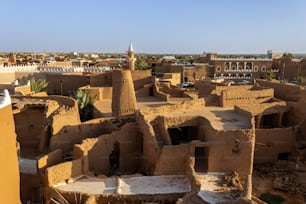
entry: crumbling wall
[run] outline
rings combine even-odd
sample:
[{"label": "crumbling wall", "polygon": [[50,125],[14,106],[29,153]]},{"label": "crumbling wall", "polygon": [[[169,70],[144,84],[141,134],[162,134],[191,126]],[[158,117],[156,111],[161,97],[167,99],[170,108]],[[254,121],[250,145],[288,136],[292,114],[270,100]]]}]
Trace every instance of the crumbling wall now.
[{"label": "crumbling wall", "polygon": [[112,87],[95,87],[86,86],[78,88],[81,90],[87,91],[91,97],[95,100],[111,99],[112,97]]},{"label": "crumbling wall", "polygon": [[93,87],[111,87],[112,85],[112,72],[104,72],[106,73],[92,74],[90,77],[90,86]]},{"label": "crumbling wall", "polygon": [[[154,108],[155,109],[150,108],[140,109],[137,119],[137,123],[139,124],[139,130],[143,135],[143,163],[142,165],[145,172],[150,175],[154,174],[155,170],[155,165],[160,157],[162,150],[161,146],[159,146],[157,136],[158,132],[155,132],[153,127],[151,123],[154,121],[159,123],[165,120],[155,120],[159,113],[163,113],[176,111],[178,109],[182,109],[180,110],[187,109],[193,107],[199,106],[200,107],[204,107],[204,99],[195,100],[186,102],[184,104],[178,105],[165,106]],[[160,167],[156,167],[156,171],[159,175],[161,171],[170,172],[174,170],[171,169],[171,165],[168,165],[169,170],[165,169],[167,167],[163,167],[163,162],[170,162],[166,159],[171,159],[171,157],[167,155],[168,150],[165,150],[163,157],[165,160],[160,162]],[[168,131],[165,129],[169,126],[167,124],[163,125],[158,124],[162,128],[164,128],[164,132]],[[169,137],[167,142],[165,139],[164,144],[169,144]],[[159,169],[163,169],[162,171]]]},{"label": "crumbling wall", "polygon": [[134,89],[137,90],[143,88],[145,85],[152,84],[152,81],[151,70],[133,70],[135,71],[131,71],[132,81],[133,79]]},{"label": "crumbling wall", "polygon": [[22,147],[28,147],[36,149],[39,148],[40,151],[44,151],[49,146],[49,142],[51,135],[56,135],[63,127],[68,126],[79,124],[80,122],[77,103],[74,99],[68,97],[58,96],[47,96],[43,97],[33,96],[13,97],[16,102],[16,108],[14,116],[15,117],[16,129],[17,135]]},{"label": "crumbling wall", "polygon": [[145,113],[140,113],[139,117],[137,117],[137,122],[139,125],[139,131],[142,133],[143,137],[143,162],[142,167],[147,174],[152,175],[154,170],[154,166],[159,156],[161,151],[157,143],[152,125],[150,125],[150,120],[147,119]]},{"label": "crumbling wall", "polygon": [[197,81],[195,84],[195,88],[199,90],[198,95],[199,98],[205,98],[206,103],[207,105],[211,105],[220,106],[221,94],[223,91],[237,91],[239,92],[241,90],[251,90],[253,86],[249,85],[231,86],[218,86],[213,84],[209,81]]},{"label": "crumbling wall", "polygon": [[15,88],[14,92],[17,93],[19,92],[20,93],[23,95],[27,95],[31,94],[31,87],[29,85],[25,85],[23,86],[19,86],[15,87]]},{"label": "crumbling wall", "polygon": [[46,185],[50,186],[68,181],[69,179],[78,177],[78,176],[82,175],[82,159],[77,159],[75,160],[58,164],[50,167],[46,169],[45,175]]},{"label": "crumbling wall", "polygon": [[274,96],[274,90],[272,89],[252,90],[249,90],[237,89],[235,90],[225,90],[221,92],[220,103],[220,105],[224,107],[228,107],[233,106],[239,104],[256,104],[261,103],[273,98]]},{"label": "crumbling wall", "polygon": [[153,88],[153,90],[154,96],[164,101],[167,101],[169,97],[169,95],[160,91],[160,88],[158,84],[156,83],[158,82],[155,82]]},{"label": "crumbling wall", "polygon": [[305,88],[300,86],[295,85],[285,84],[280,83],[277,81],[258,80],[255,82],[261,86],[266,87],[273,88],[274,90],[275,97],[281,99],[285,101],[297,101],[300,99],[300,95],[301,91],[305,90]]},{"label": "crumbling wall", "polygon": [[166,73],[162,74],[162,75],[159,80],[162,81],[166,81],[170,82],[170,84],[174,86],[180,84],[181,84],[181,73]]},{"label": "crumbling wall", "polygon": [[186,90],[183,90],[171,85],[170,82],[161,82],[159,83],[160,89],[158,90],[160,90],[164,93],[170,95],[172,97],[183,97],[184,91]]},{"label": "crumbling wall", "polygon": [[46,77],[48,84],[47,91],[48,89],[48,94],[67,95],[67,96],[72,95],[81,87],[90,84],[90,75],[76,74],[75,72],[74,74],[70,73],[71,74],[47,74]]},{"label": "crumbling wall", "polygon": [[[1,188],[0,195],[0,201],[4,203],[10,203],[14,204],[20,203],[19,188],[19,172],[17,156],[17,146],[16,139],[15,128],[12,110],[11,103],[4,106],[5,107],[0,107],[0,129],[1,133],[0,142],[0,190]],[[0,105],[1,106],[1,101]]]},{"label": "crumbling wall", "polygon": [[83,140],[82,144],[76,146],[74,152],[74,156],[77,158],[84,158],[84,165],[89,165],[83,167],[84,171],[88,170],[97,175],[102,174],[108,175],[111,173],[110,160],[110,156],[114,148],[115,143],[119,144],[120,151],[119,158],[119,171],[127,173],[133,173],[139,170],[142,160],[142,135],[138,131],[138,127],[136,123],[128,123],[122,127],[120,131],[114,131],[110,134],[106,134],[96,138],[90,138]]},{"label": "crumbling wall", "polygon": [[[199,127],[194,138],[189,143],[176,145],[170,145],[166,143],[159,151],[156,151],[156,147],[154,148],[148,146],[144,146],[144,158],[146,161],[148,155],[152,166],[151,166],[154,175],[181,174],[186,174],[190,169],[186,168],[191,165],[187,163],[191,161],[190,158],[195,158],[195,147],[206,147],[208,160],[207,161],[208,172],[226,172],[237,171],[243,177],[251,173],[252,169],[253,149],[252,151],[253,139],[253,131],[249,129],[245,130],[225,130],[218,131],[213,128],[211,123],[207,118],[199,117],[176,117],[172,118],[168,117],[163,120],[159,120],[154,122],[164,122],[164,128],[174,127],[181,128],[186,126]],[[157,132],[155,129],[154,135],[147,138],[144,137],[144,142],[154,137],[155,141],[150,142],[158,142],[158,138],[163,137],[159,135],[163,131]]]},{"label": "crumbling wall", "polygon": [[[296,124],[300,123],[301,125],[298,127],[297,132],[297,141],[299,146],[303,146],[302,144],[305,140],[306,142],[306,111],[305,106],[306,108],[306,103],[304,99],[302,99],[298,102],[291,102],[290,101],[289,106],[292,107],[292,114],[288,116],[294,124]],[[306,95],[303,94],[302,97],[305,97]]]},{"label": "crumbling wall", "polygon": [[40,139],[42,138],[46,124],[45,107],[46,106],[41,106],[29,105],[26,109],[14,114],[14,118],[16,126],[15,125],[16,130],[17,138],[21,146],[21,150],[26,147],[29,148],[38,149],[40,143]]},{"label": "crumbling wall", "polygon": [[44,173],[45,169],[48,167],[52,166],[62,161],[63,159],[63,152],[60,148],[49,153],[44,155],[37,160],[37,167],[39,171],[39,172]]},{"label": "crumbling wall", "polygon": [[266,114],[281,113],[288,111],[291,109],[287,104],[286,102],[282,101],[272,101],[268,103],[256,104],[252,104],[238,105],[234,107],[235,111],[243,114],[250,114],[253,116]]},{"label": "crumbling wall", "polygon": [[293,151],[296,147],[296,129],[292,127],[287,127],[289,128],[284,128],[262,129],[256,129],[256,144],[255,159],[254,157],[255,163],[270,162],[274,162],[278,160],[278,157],[280,153],[289,153]]},{"label": "crumbling wall", "polygon": [[62,127],[70,125],[75,125],[80,123],[80,119],[79,114],[77,102],[73,98],[61,96],[50,96],[46,97],[55,100],[60,103],[60,104],[62,108],[59,109],[59,111],[53,112],[52,117],[49,117],[52,119],[52,123],[51,130],[53,135],[57,134],[62,128]]},{"label": "crumbling wall", "polygon": [[217,132],[211,129],[212,134],[207,133],[205,136],[205,140],[208,144],[208,153],[209,157],[208,166],[208,171],[217,172],[229,172],[236,171],[243,177],[252,174],[253,154],[252,150],[253,150],[252,146],[255,141],[252,139],[254,136],[252,130],[225,130]]},{"label": "crumbling wall", "polygon": [[137,90],[135,94],[136,94],[136,97],[143,97],[152,96],[154,95],[153,88],[153,84],[151,83],[152,84],[148,84],[144,86],[144,87]]},{"label": "crumbling wall", "polygon": [[186,173],[186,166],[187,158],[189,158],[190,152],[189,148],[189,144],[181,144],[183,145],[173,146],[164,146],[162,149],[160,156],[157,161],[155,167],[154,171],[154,175],[185,175]]},{"label": "crumbling wall", "polygon": [[[28,173],[22,172],[20,174],[20,179],[21,187],[20,192],[22,201],[25,202],[29,201],[34,202],[40,203],[43,202],[42,196],[43,190],[44,190],[42,185],[44,182],[43,176],[46,168],[54,165],[59,163],[63,161],[62,155],[62,151],[60,150],[56,150],[54,151],[44,155],[36,160],[28,160],[28,162],[32,161],[36,161],[35,162],[36,165],[32,167],[37,172],[26,172]],[[25,166],[27,165],[22,165]]]},{"label": "crumbling wall", "polygon": [[83,139],[87,138],[96,137],[103,134],[107,134],[113,132],[111,131],[118,130],[118,128],[113,124],[112,124],[109,118],[101,119],[94,119],[86,122],[73,125],[69,125],[63,126],[62,127],[58,132],[51,137],[50,144],[50,149],[53,150],[57,149],[61,149],[66,153],[72,150],[74,144],[81,143]]}]

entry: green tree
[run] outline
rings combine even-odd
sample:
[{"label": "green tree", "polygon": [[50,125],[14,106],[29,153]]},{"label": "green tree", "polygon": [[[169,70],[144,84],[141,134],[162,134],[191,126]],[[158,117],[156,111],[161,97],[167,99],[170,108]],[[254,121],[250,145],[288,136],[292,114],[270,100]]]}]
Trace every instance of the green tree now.
[{"label": "green tree", "polygon": [[91,97],[88,91],[80,90],[78,90],[75,94],[75,98],[77,102],[78,105],[80,118],[82,122],[85,121],[92,119],[93,119],[93,112],[94,108],[93,104],[94,100],[92,96]]},{"label": "green tree", "polygon": [[147,61],[148,60],[144,57],[138,57],[136,63],[136,70],[144,70],[149,69],[151,68]]},{"label": "green tree", "polygon": [[283,58],[292,59],[294,57],[292,53],[284,53],[283,56]]},{"label": "green tree", "polygon": [[35,79],[33,76],[30,80],[30,85],[31,91],[32,91],[36,93],[42,92],[46,92],[48,85],[48,81],[47,83],[46,79]]},{"label": "green tree", "polygon": [[270,80],[270,81],[275,78],[275,73],[271,71],[267,71],[265,74],[265,79]]}]

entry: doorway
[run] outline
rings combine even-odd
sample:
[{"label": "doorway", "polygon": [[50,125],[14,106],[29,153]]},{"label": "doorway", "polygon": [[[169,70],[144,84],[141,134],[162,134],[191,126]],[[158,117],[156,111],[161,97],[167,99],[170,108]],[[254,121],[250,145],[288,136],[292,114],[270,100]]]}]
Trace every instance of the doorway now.
[{"label": "doorway", "polygon": [[194,152],[195,159],[194,168],[196,172],[207,172],[208,170],[208,154],[207,147],[195,147],[195,154]]}]

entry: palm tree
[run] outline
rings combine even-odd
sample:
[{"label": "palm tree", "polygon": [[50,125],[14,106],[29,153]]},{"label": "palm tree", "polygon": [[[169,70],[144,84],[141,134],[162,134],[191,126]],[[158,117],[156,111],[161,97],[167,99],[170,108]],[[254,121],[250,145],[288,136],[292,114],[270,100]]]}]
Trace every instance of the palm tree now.
[{"label": "palm tree", "polygon": [[33,76],[30,80],[30,85],[31,91],[35,92],[36,93],[42,92],[46,92],[48,84],[49,83],[45,80],[47,79],[38,79],[36,80]]},{"label": "palm tree", "polygon": [[93,119],[93,112],[94,108],[93,103],[94,101],[92,96],[90,96],[88,91],[80,90],[78,90],[75,95],[75,98],[78,104],[79,110],[80,118],[82,122],[92,119]]}]

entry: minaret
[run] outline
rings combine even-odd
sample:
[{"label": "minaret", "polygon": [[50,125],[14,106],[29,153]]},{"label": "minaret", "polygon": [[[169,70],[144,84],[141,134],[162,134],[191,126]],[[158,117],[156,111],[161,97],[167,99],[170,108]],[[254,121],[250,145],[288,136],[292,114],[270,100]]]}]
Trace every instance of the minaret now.
[{"label": "minaret", "polygon": [[136,59],[134,55],[134,50],[132,44],[132,43],[131,41],[128,49],[128,69],[131,70],[135,70],[135,65]]},{"label": "minaret", "polygon": [[14,53],[10,53],[9,56],[9,62],[12,64],[16,64],[16,57]]}]

